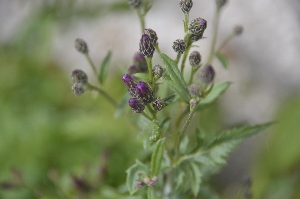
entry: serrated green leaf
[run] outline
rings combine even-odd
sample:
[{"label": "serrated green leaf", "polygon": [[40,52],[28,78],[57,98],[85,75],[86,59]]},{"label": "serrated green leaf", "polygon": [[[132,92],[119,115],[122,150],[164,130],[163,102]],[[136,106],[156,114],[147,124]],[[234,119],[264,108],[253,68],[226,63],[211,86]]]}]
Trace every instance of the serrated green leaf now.
[{"label": "serrated green leaf", "polygon": [[163,99],[166,106],[174,102],[178,99],[177,96],[177,94],[175,93]]},{"label": "serrated green leaf", "polygon": [[140,162],[141,161],[136,160],[136,164],[132,165],[131,167],[126,170],[127,175],[126,182],[127,187],[131,196],[133,194],[139,189],[136,186],[136,180],[141,180],[141,178],[139,178],[139,174],[140,175],[148,176],[148,171],[149,171],[147,166]]},{"label": "serrated green leaf", "polygon": [[176,62],[169,57],[163,53],[159,53],[159,55],[163,62],[167,71],[170,76],[171,77],[174,91],[179,95],[181,99],[188,103],[190,101],[191,97],[190,93],[189,92],[185,81],[177,66]]},{"label": "serrated green leaf", "polygon": [[216,56],[221,63],[224,68],[227,69],[228,67],[228,59],[227,58],[224,54],[218,53],[217,52]]},{"label": "serrated green leaf", "polygon": [[103,61],[101,65],[99,74],[98,75],[99,80],[101,84],[105,84],[104,83],[107,77],[108,69],[110,65],[110,63],[112,52],[113,51],[109,50]]},{"label": "serrated green leaf", "polygon": [[130,98],[131,97],[129,93],[127,92],[124,96],[114,115],[115,118],[118,118],[122,113],[128,104],[128,101]]},{"label": "serrated green leaf", "polygon": [[200,102],[197,108],[197,111],[202,110],[210,105],[215,102],[222,93],[226,91],[231,83],[232,82],[219,82],[215,84],[214,85],[212,89],[208,95],[202,100]]},{"label": "serrated green leaf", "polygon": [[225,142],[232,140],[237,140],[245,138],[256,134],[264,130],[273,124],[275,124],[272,122],[270,123],[262,124],[254,126],[247,126],[236,128],[234,128],[230,130],[228,130],[222,133],[207,146],[207,148],[210,148]]},{"label": "serrated green leaf", "polygon": [[157,176],[159,174],[162,160],[164,152],[165,144],[165,138],[161,138],[163,139],[158,140],[155,145],[153,151],[151,161],[151,165],[150,172],[152,177],[155,176]]},{"label": "serrated green leaf", "polygon": [[147,73],[135,73],[134,76],[140,79],[147,81],[149,81],[149,74]]}]

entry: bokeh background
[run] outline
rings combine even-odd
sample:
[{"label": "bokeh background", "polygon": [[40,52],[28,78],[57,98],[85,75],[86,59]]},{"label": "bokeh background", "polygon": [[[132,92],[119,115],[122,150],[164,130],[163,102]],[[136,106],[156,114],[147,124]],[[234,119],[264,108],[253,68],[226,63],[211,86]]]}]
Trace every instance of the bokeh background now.
[{"label": "bokeh background", "polygon": [[[126,91],[120,78],[132,61],[133,54],[138,51],[138,45],[141,33],[137,16],[124,0],[0,0],[0,180],[2,187],[0,198],[33,198],[37,196],[44,198],[64,198],[58,187],[67,190],[72,195],[76,186],[75,179],[98,171],[103,186],[108,195],[103,198],[120,197],[112,194],[114,190],[123,191],[124,187],[120,187],[125,181],[125,170],[134,163],[135,159],[143,156],[142,140],[136,138],[138,131],[125,117],[114,118],[114,108],[101,97],[92,92],[87,92],[79,97],[72,94],[70,72],[75,69],[84,69],[90,76],[91,82],[96,82],[84,57],[74,49],[74,40],[81,37],[88,43],[92,59],[99,67],[109,48],[114,51],[108,79],[104,87],[120,102]],[[246,140],[231,156],[226,167],[211,182],[223,198],[232,198],[239,192],[243,191],[243,181],[251,176],[253,198],[274,199],[300,198],[300,71],[299,63],[300,47],[300,2],[296,0],[230,0],[222,13],[217,45],[227,37],[235,25],[242,25],[245,30],[242,35],[233,39],[221,52],[229,58],[229,67],[226,71],[216,59],[214,63],[217,73],[217,81],[229,81],[233,83],[217,104],[205,112],[203,124],[212,129],[225,128],[243,124],[253,125],[270,121],[278,121],[274,126],[262,134]],[[146,27],[154,29],[157,33],[161,50],[174,57],[175,53],[171,47],[174,40],[183,37],[182,21],[183,17],[177,1],[161,0],[155,2],[146,19]],[[203,57],[207,57],[212,31],[211,26],[215,10],[214,1],[208,0],[200,0],[195,2],[189,18],[203,17],[209,22],[204,36],[208,38],[196,42]],[[23,182],[25,187],[8,189],[8,185],[16,179]],[[161,63],[158,57],[154,57],[154,64]]]}]

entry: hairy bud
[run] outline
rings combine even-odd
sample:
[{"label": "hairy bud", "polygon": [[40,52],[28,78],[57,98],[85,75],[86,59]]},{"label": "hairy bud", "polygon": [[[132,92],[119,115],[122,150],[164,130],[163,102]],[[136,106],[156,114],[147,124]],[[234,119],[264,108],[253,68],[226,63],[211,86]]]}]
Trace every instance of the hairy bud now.
[{"label": "hairy bud", "polygon": [[155,99],[152,104],[153,108],[157,111],[158,111],[162,110],[165,106],[164,100],[161,98],[159,97]]},{"label": "hairy bud", "polygon": [[182,12],[187,13],[190,11],[193,5],[193,1],[191,0],[180,0],[180,3],[179,4],[182,11]]},{"label": "hairy bud", "polygon": [[189,91],[192,97],[196,97],[200,95],[200,86],[196,84],[191,84],[188,89],[189,89]]},{"label": "hairy bud", "polygon": [[147,83],[143,82],[138,82],[136,86],[136,95],[146,104],[151,103],[154,99],[154,94],[152,90]]},{"label": "hairy bud", "polygon": [[137,98],[130,98],[129,101],[129,106],[130,106],[132,111],[135,113],[140,113],[145,109],[145,105],[141,99]]},{"label": "hairy bud", "polygon": [[144,34],[140,40],[139,47],[140,52],[146,57],[152,57],[154,53],[155,48],[154,47],[152,43],[152,41],[148,35],[146,34]]},{"label": "hairy bud", "polygon": [[136,181],[136,187],[138,188],[142,188],[144,185],[145,184],[141,181]]},{"label": "hairy bud", "polygon": [[201,81],[208,84],[213,82],[215,76],[215,72],[212,66],[210,65],[205,65],[201,70],[199,77]]},{"label": "hairy bud", "polygon": [[78,96],[82,94],[82,92],[83,94],[85,90],[85,86],[81,83],[76,83],[72,86],[72,90],[74,94]]},{"label": "hairy bud", "polygon": [[148,68],[146,60],[144,56],[140,52],[136,52],[138,53],[135,53],[133,60],[134,64],[137,68],[137,72],[141,72],[144,73],[148,72]]},{"label": "hairy bud", "polygon": [[81,39],[77,38],[75,41],[75,47],[77,50],[78,51],[81,53],[85,54],[88,53],[88,47],[85,41]]},{"label": "hairy bud", "polygon": [[154,30],[150,29],[145,29],[144,32],[145,35],[146,33],[149,37],[151,41],[151,42],[153,45],[157,43],[158,38],[156,32]]},{"label": "hairy bud", "polygon": [[194,51],[190,54],[189,59],[190,64],[192,67],[196,67],[200,65],[199,64],[201,63],[201,56],[199,52],[198,51]]},{"label": "hairy bud", "polygon": [[234,27],[234,31],[233,29],[235,35],[241,35],[243,32],[243,26],[239,25],[238,25]]},{"label": "hairy bud", "polygon": [[197,18],[191,21],[189,25],[189,31],[192,33],[191,38],[192,41],[197,41],[202,38],[204,32],[207,26],[207,22],[206,20],[199,17],[200,18]]},{"label": "hairy bud", "polygon": [[79,83],[86,84],[88,80],[88,78],[87,74],[83,71],[79,69],[77,69],[73,71],[71,76],[73,81],[73,83]]},{"label": "hairy bud", "polygon": [[135,65],[131,65],[128,69],[128,74],[131,74],[129,75],[134,74],[139,72],[139,71],[137,66]]},{"label": "hairy bud", "polygon": [[176,53],[179,53],[183,54],[186,49],[186,45],[184,41],[185,40],[179,39],[178,39],[174,41],[173,44],[172,48],[173,48]]},{"label": "hairy bud", "polygon": [[132,8],[138,8],[141,4],[142,0],[129,0],[128,3]]},{"label": "hairy bud", "polygon": [[163,71],[163,67],[159,65],[155,65],[153,68],[153,75],[155,80],[156,78],[156,80],[160,78],[161,76],[162,78]]},{"label": "hairy bud", "polygon": [[122,79],[127,89],[131,96],[135,97],[136,95],[136,87],[137,83],[134,80],[131,75],[127,74],[124,74],[122,77]]}]

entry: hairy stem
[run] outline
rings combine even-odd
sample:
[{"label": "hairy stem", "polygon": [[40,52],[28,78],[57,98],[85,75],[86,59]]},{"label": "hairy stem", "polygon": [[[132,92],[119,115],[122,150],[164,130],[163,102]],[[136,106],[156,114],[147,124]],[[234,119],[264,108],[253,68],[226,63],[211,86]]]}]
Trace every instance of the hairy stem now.
[{"label": "hairy stem", "polygon": [[96,87],[88,83],[87,82],[87,87],[90,89],[98,91],[102,96],[106,98],[109,103],[110,101],[110,105],[111,104],[116,108],[118,107],[118,103],[105,91],[102,89],[98,87]]}]

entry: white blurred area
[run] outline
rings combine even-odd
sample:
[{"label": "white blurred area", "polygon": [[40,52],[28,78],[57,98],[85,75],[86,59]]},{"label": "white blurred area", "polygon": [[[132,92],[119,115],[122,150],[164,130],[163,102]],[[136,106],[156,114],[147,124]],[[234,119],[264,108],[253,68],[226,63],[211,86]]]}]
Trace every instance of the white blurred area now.
[{"label": "white blurred area", "polygon": [[[241,25],[245,28],[242,35],[233,39],[222,51],[229,59],[229,69],[225,70],[215,58],[213,65],[217,72],[216,81],[229,81],[234,82],[222,97],[221,104],[225,122],[229,126],[239,123],[254,124],[276,120],[274,115],[278,107],[284,100],[300,93],[300,68],[299,64],[300,52],[300,0],[230,0],[222,11],[217,45],[226,38],[235,25]],[[91,56],[96,63],[100,63],[110,46],[113,51],[113,62],[125,71],[132,61],[133,54],[138,51],[138,44],[141,35],[138,18],[134,12],[107,14],[99,18],[83,20],[78,18],[70,21],[71,26],[67,29],[63,26],[56,27],[52,57],[66,67],[66,74],[76,68],[85,68],[86,72],[90,70],[85,60],[74,48],[74,40],[81,37],[88,43]],[[158,36],[158,40],[161,50],[175,58],[172,46],[173,41],[179,38],[183,38],[183,15],[176,0],[156,0],[152,9],[146,17],[146,27],[155,30]],[[40,6],[42,0],[0,0],[0,41],[9,41],[16,31],[20,28],[22,23]],[[211,39],[212,25],[215,11],[214,0],[194,0],[194,5],[190,14],[190,19],[201,17],[208,21],[208,26],[204,34],[206,38],[195,43],[200,46],[199,50],[204,60],[207,58]],[[234,160],[237,170],[231,176],[242,172],[243,167],[239,167],[240,164],[247,165],[253,155],[249,149],[258,138],[251,138],[238,153],[238,159]],[[78,0],[78,6],[85,4],[92,6],[100,0]],[[157,64],[161,63],[156,54],[153,63]],[[44,0],[51,4],[51,0]],[[261,140],[266,144],[267,140]]]}]

